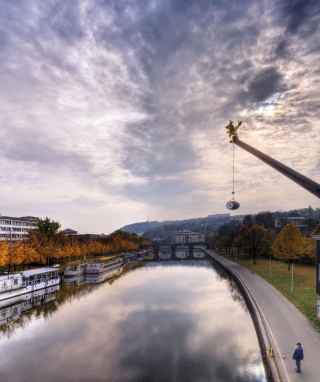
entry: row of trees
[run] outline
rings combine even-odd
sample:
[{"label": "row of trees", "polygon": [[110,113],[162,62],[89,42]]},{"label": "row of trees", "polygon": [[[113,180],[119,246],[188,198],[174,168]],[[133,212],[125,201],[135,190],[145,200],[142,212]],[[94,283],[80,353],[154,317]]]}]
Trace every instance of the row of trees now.
[{"label": "row of trees", "polygon": [[255,265],[257,256],[270,256],[287,261],[289,270],[292,262],[297,261],[304,263],[314,264],[316,255],[316,243],[314,239],[302,235],[298,227],[292,223],[284,226],[277,235],[272,229],[267,229],[250,221],[245,224],[226,224],[220,227],[217,234],[212,233],[208,235],[207,240],[211,247],[218,249],[224,250],[228,253],[235,251],[239,254],[241,251],[251,256]]},{"label": "row of trees", "polygon": [[91,235],[67,236],[63,231],[59,231],[61,227],[60,223],[47,218],[45,219],[39,219],[37,223],[37,227],[29,232],[28,239],[11,243],[7,241],[0,241],[0,266],[8,266],[9,272],[12,266],[22,265],[24,266],[33,263],[45,264],[51,261],[60,262],[64,259],[81,258],[85,258],[90,255],[131,250],[136,250],[140,244],[147,244],[146,240],[140,237],[136,234],[119,230],[105,237],[92,237]]}]

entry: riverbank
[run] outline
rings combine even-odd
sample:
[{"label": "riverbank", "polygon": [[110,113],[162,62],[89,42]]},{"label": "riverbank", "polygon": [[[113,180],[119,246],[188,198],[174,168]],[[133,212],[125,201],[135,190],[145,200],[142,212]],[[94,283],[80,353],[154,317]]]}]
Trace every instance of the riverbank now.
[{"label": "riverbank", "polygon": [[[273,371],[273,381],[292,382],[300,381],[303,374],[303,380],[310,382],[318,382],[320,373],[320,364],[318,361],[318,354],[320,346],[320,333],[315,327],[292,303],[270,284],[257,274],[235,262],[217,254],[212,251],[206,250],[205,252],[219,264],[228,269],[239,279],[246,290],[248,295],[253,302],[255,311],[260,321],[260,331],[264,338],[266,348],[272,347],[276,356],[273,360],[269,358],[269,363],[271,367],[277,366]],[[294,370],[295,366],[291,353],[295,348],[296,342],[301,342],[305,350],[305,359],[302,363],[302,375],[296,374]]]},{"label": "riverbank", "polygon": [[227,255],[217,252],[215,253],[241,265],[260,276],[277,289],[282,294],[303,314],[320,330],[320,324],[317,319],[316,300],[316,267],[309,265],[294,264],[293,273],[293,281],[292,278],[292,270],[288,271],[288,264],[282,261],[271,259],[271,260],[264,257],[258,257],[256,260],[256,264],[253,264],[250,257],[242,255]]}]

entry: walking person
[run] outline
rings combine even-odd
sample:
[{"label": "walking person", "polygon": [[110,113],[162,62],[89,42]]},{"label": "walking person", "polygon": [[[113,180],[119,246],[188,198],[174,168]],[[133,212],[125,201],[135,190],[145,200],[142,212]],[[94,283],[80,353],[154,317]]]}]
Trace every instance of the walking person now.
[{"label": "walking person", "polygon": [[301,346],[301,343],[298,342],[296,345],[297,345],[297,347],[293,353],[293,358],[296,362],[297,369],[296,367],[295,371],[297,373],[301,373],[301,360],[305,359],[304,358],[303,349]]}]

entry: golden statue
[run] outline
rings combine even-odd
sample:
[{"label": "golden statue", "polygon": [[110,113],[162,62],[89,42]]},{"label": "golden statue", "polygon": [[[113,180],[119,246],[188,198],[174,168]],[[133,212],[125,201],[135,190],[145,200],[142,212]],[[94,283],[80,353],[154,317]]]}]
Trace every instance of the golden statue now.
[{"label": "golden statue", "polygon": [[[233,121],[230,120],[228,125],[225,128],[229,130],[226,132],[229,136],[229,138],[235,136],[237,137],[237,131],[240,126],[242,123],[242,121],[238,121],[238,123],[235,127],[233,124]],[[228,142],[232,143],[232,139]]]}]

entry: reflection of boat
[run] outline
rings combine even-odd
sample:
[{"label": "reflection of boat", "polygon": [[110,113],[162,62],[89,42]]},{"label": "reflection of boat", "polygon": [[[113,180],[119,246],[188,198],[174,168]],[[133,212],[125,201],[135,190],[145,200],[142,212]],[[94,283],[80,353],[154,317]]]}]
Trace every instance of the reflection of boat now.
[{"label": "reflection of boat", "polygon": [[87,263],[80,263],[78,264],[74,264],[67,266],[64,273],[64,277],[71,277],[83,275],[85,274]]},{"label": "reflection of boat", "polygon": [[117,266],[119,267],[109,270],[105,271],[101,273],[91,274],[86,274],[86,282],[89,283],[101,283],[111,279],[121,274],[123,270],[123,267],[121,266]]},{"label": "reflection of boat", "polygon": [[57,291],[59,290],[59,285],[54,285],[49,288],[50,292],[47,292],[47,289],[42,289],[38,291],[37,296],[35,296],[33,292],[26,293],[23,297],[18,296],[14,298],[20,301],[13,304],[2,306],[0,309],[0,325],[4,324],[10,321],[18,319],[25,312],[47,303],[51,302],[56,300]]},{"label": "reflection of boat", "polygon": [[86,280],[85,275],[79,275],[81,276],[77,276],[69,277],[64,279],[64,283],[69,286],[78,286],[86,283]]},{"label": "reflection of boat", "polygon": [[57,268],[43,268],[41,269],[36,269],[24,271],[18,273],[8,274],[0,276],[0,306],[11,304],[16,302],[18,296],[18,299],[28,299],[28,296],[31,292],[32,298],[39,295],[41,289],[44,289],[49,292],[54,285],[59,285],[60,279]]},{"label": "reflection of boat", "polygon": [[146,250],[141,250],[137,252],[138,259],[139,257],[141,258],[146,257],[148,255],[148,251]]},{"label": "reflection of boat", "polygon": [[123,255],[125,263],[125,264],[129,264],[136,261],[137,259],[137,254],[135,253],[127,253]]},{"label": "reflection of boat", "polygon": [[88,264],[86,268],[86,275],[91,274],[97,274],[105,272],[118,267],[122,265],[123,264],[123,260],[121,259],[115,259],[117,260],[105,262],[103,261]]}]

